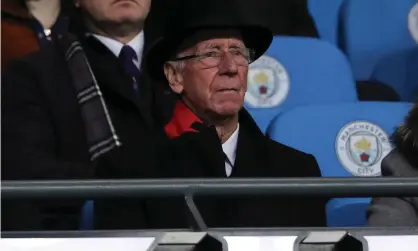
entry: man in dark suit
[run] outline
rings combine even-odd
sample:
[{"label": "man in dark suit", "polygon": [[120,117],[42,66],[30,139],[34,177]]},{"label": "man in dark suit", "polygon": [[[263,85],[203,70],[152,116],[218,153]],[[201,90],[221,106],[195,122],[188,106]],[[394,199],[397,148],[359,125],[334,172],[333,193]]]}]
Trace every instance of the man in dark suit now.
[{"label": "man in dark suit", "polygon": [[[147,49],[147,27],[144,28],[144,22],[149,12],[151,0],[116,1],[112,0],[78,0],[74,2],[82,15],[87,34],[79,37],[79,42],[71,35],[56,37],[54,43],[37,53],[11,64],[9,72],[3,74],[2,89],[2,180],[53,179],[77,179],[135,177],[153,177],[154,150],[156,142],[152,135],[154,128],[165,120],[165,115],[171,113],[170,96],[159,83],[151,82],[145,69],[145,64],[142,59]],[[2,230],[28,230],[75,229],[79,227],[80,211],[83,201],[50,201],[13,202],[4,200],[2,211]]]},{"label": "man in dark suit", "polygon": [[[314,157],[271,140],[261,132],[249,114],[243,107],[244,96],[247,88],[247,74],[249,65],[266,51],[272,40],[272,34],[268,29],[261,26],[246,24],[234,15],[234,7],[227,5],[231,2],[221,0],[185,0],[179,10],[173,11],[175,21],[169,22],[171,32],[167,31],[166,36],[152,47],[147,57],[148,66],[154,78],[166,78],[172,90],[179,98],[170,121],[163,127],[169,143],[164,149],[169,156],[161,159],[169,162],[159,165],[161,174],[169,178],[231,178],[292,177],[320,177],[320,170]],[[325,199],[264,196],[247,196],[220,198],[216,196],[198,196],[195,201],[208,227],[286,227],[325,226]],[[148,201],[148,205],[154,209],[147,217],[151,228],[189,228],[192,224],[191,217],[182,198],[166,199]],[[118,223],[112,228],[138,228],[132,223],[137,217],[137,209],[134,205],[122,207],[114,204],[113,215],[117,215]],[[111,214],[103,215],[99,212],[97,216],[104,222]]]}]

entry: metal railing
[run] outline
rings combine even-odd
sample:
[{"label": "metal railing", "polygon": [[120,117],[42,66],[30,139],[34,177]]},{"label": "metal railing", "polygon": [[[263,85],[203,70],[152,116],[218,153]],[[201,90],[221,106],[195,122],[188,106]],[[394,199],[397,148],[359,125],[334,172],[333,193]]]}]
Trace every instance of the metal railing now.
[{"label": "metal railing", "polygon": [[376,196],[383,197],[412,196],[418,197],[418,178],[384,178],[378,177],[376,178],[327,178],[253,179],[176,179],[154,180],[107,180],[35,181],[2,181],[1,191],[3,199],[20,198],[87,198],[120,197],[151,197],[197,195],[252,195],[256,194],[284,196],[313,196],[336,197],[372,197]]}]

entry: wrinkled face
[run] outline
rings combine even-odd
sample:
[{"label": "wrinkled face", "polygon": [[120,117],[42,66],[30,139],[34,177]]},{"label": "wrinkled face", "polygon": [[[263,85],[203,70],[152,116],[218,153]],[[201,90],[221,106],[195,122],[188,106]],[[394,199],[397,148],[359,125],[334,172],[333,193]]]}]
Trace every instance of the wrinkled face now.
[{"label": "wrinkled face", "polygon": [[[180,50],[179,57],[188,59],[172,62],[165,63],[165,73],[172,89],[176,93],[181,94],[184,101],[199,114],[204,114],[210,116],[215,116],[226,117],[236,115],[243,105],[244,97],[247,87],[248,60],[242,58],[242,53],[247,50],[238,31],[231,30],[204,30],[196,33],[185,41],[181,47],[186,49]],[[190,58],[191,55],[204,55],[199,57]]]},{"label": "wrinkled face", "polygon": [[97,22],[124,23],[134,23],[143,22],[148,14],[150,8],[151,0],[75,0],[76,6],[82,9],[94,20]]}]

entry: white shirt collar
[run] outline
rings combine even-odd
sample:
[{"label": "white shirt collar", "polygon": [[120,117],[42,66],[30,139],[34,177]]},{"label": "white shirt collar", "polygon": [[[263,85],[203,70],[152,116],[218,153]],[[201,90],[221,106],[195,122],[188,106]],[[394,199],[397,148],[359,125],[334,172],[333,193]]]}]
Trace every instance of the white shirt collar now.
[{"label": "white shirt collar", "polygon": [[[233,165],[235,164],[236,152],[238,140],[239,130],[239,124],[238,124],[236,129],[233,134],[229,137],[229,139],[222,144],[222,147],[225,154],[231,163]],[[227,163],[225,163],[226,173],[228,177],[231,175],[233,166],[232,167]]]},{"label": "white shirt collar", "polygon": [[[122,48],[125,44],[111,38],[100,35],[95,34],[91,34],[96,38],[102,43],[117,57],[119,57],[120,51],[121,53]],[[128,43],[125,45],[128,45],[134,49],[137,54],[138,58],[138,62],[133,61],[135,62],[139,69],[142,59],[142,57],[144,45],[144,32],[142,31],[136,36]]]}]

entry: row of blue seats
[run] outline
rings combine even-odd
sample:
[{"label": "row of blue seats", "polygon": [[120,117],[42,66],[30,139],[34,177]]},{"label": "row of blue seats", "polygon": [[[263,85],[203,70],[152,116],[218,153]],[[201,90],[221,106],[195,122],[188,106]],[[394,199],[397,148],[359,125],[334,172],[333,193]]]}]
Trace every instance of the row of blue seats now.
[{"label": "row of blue seats", "polygon": [[[349,61],[342,51],[327,41],[309,38],[275,37],[271,46],[264,56],[251,64],[248,76],[248,89],[245,99],[245,106],[252,115],[262,131],[269,134],[273,139],[308,153],[312,153],[318,160],[324,177],[375,176],[379,176],[381,159],[392,149],[388,137],[403,120],[409,109],[409,103],[360,102],[357,97],[356,84]],[[329,202],[327,208],[328,226],[361,226],[365,224],[366,209],[371,198],[357,198],[355,199],[334,199]],[[383,78],[396,79],[395,83],[403,83],[393,88],[397,90],[404,88],[408,94],[418,91],[418,70],[406,72],[418,64],[405,64],[405,60],[392,60],[393,65],[386,63],[378,64],[373,72],[381,72]],[[414,60],[418,60],[417,49],[411,49],[409,55],[416,55]]]},{"label": "row of blue seats", "polygon": [[[412,0],[328,0],[309,0],[309,10],[315,22],[321,38],[333,43],[346,53],[348,58],[351,63],[356,80],[367,80],[372,78],[376,78],[374,70],[376,64],[385,59],[393,57],[399,58],[398,54],[402,54],[418,45],[418,0]],[[407,92],[402,92],[401,95]]]},{"label": "row of blue seats", "polygon": [[[265,132],[272,119],[281,112],[303,105],[330,104],[341,102],[358,102],[355,79],[349,62],[343,52],[326,41],[312,38],[294,37],[275,37],[267,53],[250,65],[248,76],[248,88],[245,99],[245,106],[252,115],[263,132]],[[382,73],[381,77],[385,79],[397,79],[399,85],[391,86],[396,90],[404,89],[407,94],[416,93],[418,96],[418,70],[412,71],[406,76],[406,69],[418,68],[416,64],[409,65],[399,64],[396,60],[391,64],[381,64],[374,71]],[[418,47],[413,55],[418,62]],[[404,66],[404,70],[394,71],[390,70]]]}]

